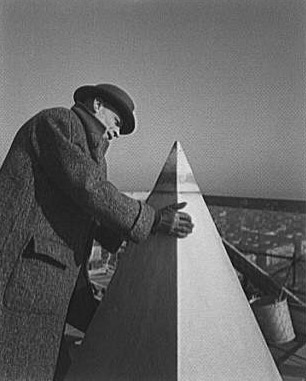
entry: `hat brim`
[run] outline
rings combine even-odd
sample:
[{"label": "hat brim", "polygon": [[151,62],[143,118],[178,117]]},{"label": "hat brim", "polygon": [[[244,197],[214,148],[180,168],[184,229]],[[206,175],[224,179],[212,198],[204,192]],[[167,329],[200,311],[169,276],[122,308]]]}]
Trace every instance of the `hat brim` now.
[{"label": "hat brim", "polygon": [[73,97],[75,102],[81,102],[90,97],[100,96],[106,100],[114,109],[118,111],[119,115],[123,119],[123,124],[120,130],[120,135],[125,135],[129,134],[133,132],[136,124],[134,115],[128,107],[117,97],[112,93],[111,93],[105,89],[102,89],[95,86],[82,86],[76,90]]}]

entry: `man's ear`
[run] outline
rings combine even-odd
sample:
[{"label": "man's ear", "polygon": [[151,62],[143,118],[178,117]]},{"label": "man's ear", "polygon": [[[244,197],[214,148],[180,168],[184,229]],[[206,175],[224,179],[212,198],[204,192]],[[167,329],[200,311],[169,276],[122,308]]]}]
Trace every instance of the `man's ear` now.
[{"label": "man's ear", "polygon": [[95,98],[93,102],[93,108],[95,113],[99,112],[99,111],[103,105],[102,101],[98,98]]}]

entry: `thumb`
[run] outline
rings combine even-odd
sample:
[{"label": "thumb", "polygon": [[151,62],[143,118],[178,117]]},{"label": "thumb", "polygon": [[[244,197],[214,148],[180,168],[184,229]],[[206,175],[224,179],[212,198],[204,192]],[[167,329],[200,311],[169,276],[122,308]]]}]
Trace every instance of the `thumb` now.
[{"label": "thumb", "polygon": [[169,206],[171,209],[176,210],[183,209],[185,206],[186,208],[187,202],[182,202],[180,203],[173,204]]}]

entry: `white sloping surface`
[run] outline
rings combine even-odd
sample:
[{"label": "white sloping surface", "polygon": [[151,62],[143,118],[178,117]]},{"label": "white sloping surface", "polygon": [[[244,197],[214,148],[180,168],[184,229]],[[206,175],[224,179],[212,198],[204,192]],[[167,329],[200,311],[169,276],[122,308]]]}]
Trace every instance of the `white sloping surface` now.
[{"label": "white sloping surface", "polygon": [[241,287],[237,276],[224,249],[220,238],[205,204],[200,196],[186,193],[179,197],[179,201],[187,201],[188,205],[185,210],[192,215],[195,225],[193,234],[189,237],[178,242],[178,251],[177,255],[178,267],[178,373],[180,381],[199,380],[233,380],[237,381],[281,380],[276,367]]},{"label": "white sloping surface", "polygon": [[178,202],[187,201],[187,206],[184,210],[192,216],[195,227],[193,233],[186,238],[178,241],[177,264],[178,270],[178,381],[214,380],[237,381],[281,380],[279,373],[247,301],[234,269],[224,248],[221,239],[201,194],[193,178],[192,172],[185,156],[178,144],[177,170],[178,174]]}]

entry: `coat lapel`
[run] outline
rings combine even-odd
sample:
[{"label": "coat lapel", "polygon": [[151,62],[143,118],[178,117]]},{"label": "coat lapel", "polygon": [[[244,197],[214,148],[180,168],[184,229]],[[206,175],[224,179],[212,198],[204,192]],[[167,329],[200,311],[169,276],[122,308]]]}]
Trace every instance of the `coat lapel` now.
[{"label": "coat lapel", "polygon": [[109,146],[109,143],[107,139],[103,138],[103,135],[105,128],[93,114],[81,103],[77,103],[72,107],[72,111],[74,111],[80,119],[85,129],[88,145],[92,158],[99,164],[104,164],[104,157]]}]

